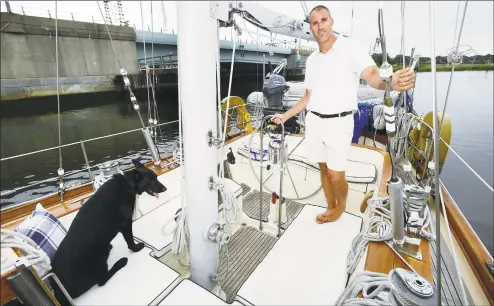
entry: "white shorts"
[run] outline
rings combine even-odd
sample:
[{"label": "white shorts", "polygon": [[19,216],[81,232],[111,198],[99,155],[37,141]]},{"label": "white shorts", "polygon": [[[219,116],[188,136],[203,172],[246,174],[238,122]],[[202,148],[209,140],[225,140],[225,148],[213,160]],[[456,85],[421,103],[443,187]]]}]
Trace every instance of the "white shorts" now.
[{"label": "white shorts", "polygon": [[306,131],[305,138],[308,160],[315,163],[326,163],[328,168],[335,171],[345,171],[352,140],[354,127],[354,122],[353,115],[348,115],[344,117],[326,118],[321,118],[309,111],[305,120]]}]

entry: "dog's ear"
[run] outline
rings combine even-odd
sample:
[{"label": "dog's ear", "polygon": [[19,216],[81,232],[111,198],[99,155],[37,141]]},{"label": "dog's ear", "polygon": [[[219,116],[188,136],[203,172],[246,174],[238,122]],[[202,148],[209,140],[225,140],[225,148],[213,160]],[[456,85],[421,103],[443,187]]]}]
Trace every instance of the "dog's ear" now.
[{"label": "dog's ear", "polygon": [[134,165],[136,169],[145,168],[145,166],[137,160],[135,159],[133,159],[132,162]]}]

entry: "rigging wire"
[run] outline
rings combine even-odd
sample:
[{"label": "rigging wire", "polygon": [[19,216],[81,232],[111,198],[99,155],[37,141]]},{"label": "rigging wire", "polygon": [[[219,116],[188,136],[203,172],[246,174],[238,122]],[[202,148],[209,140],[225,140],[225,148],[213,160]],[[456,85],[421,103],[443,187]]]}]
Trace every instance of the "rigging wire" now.
[{"label": "rigging wire", "polygon": [[[466,305],[468,301],[463,281],[461,277],[458,264],[458,260],[454,246],[445,209],[442,195],[442,191],[439,184],[439,171],[435,169],[436,173],[435,187],[436,201],[436,208],[437,230],[438,236],[437,242],[438,248],[438,260],[440,260],[440,229],[439,225],[441,207],[438,206],[440,200],[443,209],[450,242],[452,247],[454,262],[462,293],[463,301]],[[441,134],[444,117],[446,109],[451,86],[454,70],[456,65],[453,59],[452,64],[452,68],[448,84],[445,101],[438,130],[437,113],[436,106],[437,102],[434,101],[434,156],[436,167],[438,166],[438,158],[439,150],[437,146],[439,145],[439,138]],[[452,57],[457,54],[460,43],[467,9],[468,1],[465,1],[462,18],[455,49],[453,53]],[[458,23],[458,19],[460,4],[458,1],[457,15],[456,19],[455,32],[453,40],[453,46],[454,48],[456,37],[456,30]],[[433,7],[431,4],[431,24],[433,28]],[[433,77],[433,83],[434,91],[436,91],[435,82],[435,74]],[[432,45],[432,56],[435,56],[434,51],[434,45]],[[432,29],[431,34],[431,38],[433,41],[434,34]],[[438,265],[438,271],[440,271],[440,262]],[[434,71],[435,69],[435,58],[433,62],[434,64]],[[440,289],[440,279],[438,285]]]},{"label": "rigging wire", "polygon": [[355,4],[354,2],[356,1],[352,1],[352,5],[351,18],[351,30],[350,35],[353,39],[353,35],[354,19],[354,8]]},{"label": "rigging wire", "polygon": [[[434,164],[439,168],[439,157],[438,138],[439,136],[437,122],[438,124],[437,115],[437,92],[436,69],[435,46],[434,3],[430,1],[429,5],[430,23],[431,58],[432,82],[432,97],[434,120],[433,138],[434,142]],[[439,171],[435,171],[434,179],[435,183],[435,191],[436,199],[435,197],[436,213],[436,235],[437,233],[436,246],[437,250],[436,267],[437,272],[436,279],[438,291],[441,292],[441,247],[440,216],[441,212],[439,202]],[[441,294],[437,294],[437,305],[442,305],[441,302],[442,297]]]},{"label": "rigging wire", "polygon": [[59,64],[58,43],[58,1],[55,1],[55,41],[56,69],[56,77],[57,99],[57,108],[58,116],[57,114],[58,122],[58,131],[59,153],[59,167],[62,168],[62,161],[61,140],[61,136],[60,115],[60,104],[59,83]]},{"label": "rigging wire", "polygon": [[149,80],[149,68],[147,64],[146,46],[145,35],[146,37],[146,32],[144,29],[144,21],[142,5],[142,1],[140,1],[141,24],[141,27],[144,35],[143,36],[143,41],[144,57],[144,61],[146,72],[146,80],[147,94],[148,114],[148,126],[150,125],[151,121],[151,117],[150,110],[151,112],[150,101]]},{"label": "rigging wire", "polygon": [[[455,68],[455,64],[453,60],[452,62],[452,68],[448,84],[448,86],[446,94],[445,102],[442,113],[441,118],[439,129],[439,135],[441,135],[444,116],[446,109],[450,91],[453,75]],[[459,48],[463,27],[467,9],[468,1],[465,1],[465,3],[460,29],[458,35],[458,39],[456,43],[456,47],[454,51],[452,51],[453,54],[457,54]],[[459,5],[458,3],[458,7],[457,16],[458,16],[459,9]],[[453,47],[454,45],[456,36],[455,38],[454,36]],[[458,23],[458,22],[457,18],[456,21],[456,27]],[[455,37],[456,35],[456,28],[455,30]]]},{"label": "rigging wire", "polygon": [[[139,107],[136,97],[135,96],[131,89],[130,82],[127,77],[127,73],[125,69],[123,67],[121,63],[120,57],[117,55],[110,32],[101,8],[99,1],[95,1],[98,5],[99,10],[104,22],[106,30],[110,40],[110,44],[114,57],[115,57],[120,68],[120,72],[123,78],[125,85],[127,88],[129,92],[130,98],[139,117],[143,129],[146,127],[142,119],[141,112],[140,114]],[[125,82],[127,81],[128,83]]]},{"label": "rigging wire", "polygon": [[61,201],[63,204],[64,200],[64,185],[63,178],[64,172],[62,158],[61,130],[60,106],[59,80],[59,65],[58,42],[58,1],[55,1],[55,39],[56,71],[57,105],[58,136],[59,152],[59,168],[57,172],[59,176],[59,189]]},{"label": "rigging wire", "polygon": [[159,133],[159,139],[163,139],[163,135],[160,127],[156,126],[159,122],[159,115],[158,108],[156,100],[155,85],[156,81],[155,72],[155,68],[154,45],[154,31],[153,8],[153,1],[151,1],[151,30],[152,34],[151,35],[152,57],[153,63],[152,76],[151,89],[152,87],[153,106],[154,116],[152,116],[153,121],[152,123],[154,131],[153,136],[154,134],[154,142],[156,147],[159,152],[156,142],[158,138],[158,131]]},{"label": "rigging wire", "polygon": [[117,54],[115,50],[112,38],[106,22],[106,20],[103,14],[103,12],[99,3],[99,1],[96,1],[98,5],[100,12],[101,15],[103,19],[107,33],[108,33],[111,44],[112,51],[117,60],[120,69],[124,69],[123,68],[120,58]]},{"label": "rigging wire", "polygon": [[[217,113],[218,117],[217,122],[217,134],[220,139],[222,136],[221,126],[222,120],[221,111],[222,113],[221,106],[221,70],[220,49],[219,37],[220,33],[220,22],[221,21],[217,20],[217,36],[218,38],[216,44],[216,50],[217,48],[216,57],[216,72],[217,94]],[[227,120],[226,116],[224,120]]]}]

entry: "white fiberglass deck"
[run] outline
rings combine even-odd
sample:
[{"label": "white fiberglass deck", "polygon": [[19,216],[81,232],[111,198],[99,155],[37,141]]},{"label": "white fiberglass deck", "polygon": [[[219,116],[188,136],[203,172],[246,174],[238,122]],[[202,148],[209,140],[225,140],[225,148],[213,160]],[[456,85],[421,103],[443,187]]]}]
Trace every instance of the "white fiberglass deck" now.
[{"label": "white fiberglass deck", "polygon": [[159,206],[133,222],[133,236],[147,245],[158,251],[163,249],[171,243],[173,236],[173,228],[176,222],[172,221],[165,227],[166,223],[171,219],[173,219],[177,212],[182,206],[182,196],[178,196],[173,199]]},{"label": "white fiberglass deck", "polygon": [[345,212],[337,221],[331,223],[319,224],[315,222],[316,215],[326,210],[317,206],[306,205],[287,230],[241,288],[237,295],[254,305],[333,305],[345,287],[347,279],[346,264],[347,257],[353,239],[361,230],[362,218]]},{"label": "white fiberglass deck", "polygon": [[174,169],[163,174],[158,176],[158,180],[168,189],[165,192],[160,194],[158,200],[153,196],[149,195],[145,192],[137,196],[137,204],[140,212],[145,215],[154,209],[167,202],[173,199],[182,193],[181,186],[181,170],[179,166],[178,168]]},{"label": "white fiberglass deck", "polygon": [[[120,233],[111,241],[112,247],[108,261],[108,265],[110,269],[116,261],[123,257],[127,257],[128,261],[127,265],[116,273],[104,286],[100,286],[96,285],[87,292],[73,301],[78,305],[147,305],[154,301],[163,291],[179,277],[179,274],[156,259],[150,256],[151,249],[145,248],[138,252],[133,252],[129,250],[123,237]],[[61,223],[68,229],[76,214],[75,212],[64,217],[60,218]]]},{"label": "white fiberglass deck", "polygon": [[[167,202],[148,212],[143,216],[133,222],[133,231],[134,237],[143,242],[147,245],[158,251],[162,250],[172,242],[173,236],[173,230],[176,225],[175,220],[171,221],[182,206],[182,195],[176,195],[174,198]],[[237,197],[242,193],[242,187],[234,181],[226,179],[226,182]],[[166,173],[159,177],[166,177]],[[165,193],[169,191],[168,189]]]},{"label": "white fiberglass deck", "polygon": [[[307,203],[324,207],[326,206],[326,200],[321,185],[321,180],[319,170],[309,166],[304,166],[297,162],[289,161],[283,181],[283,196],[289,199],[293,199],[302,203]],[[379,186],[381,179],[384,160],[384,156],[380,152],[357,146],[352,146],[349,155],[349,160],[356,162],[360,165],[365,165],[369,175],[375,172],[375,178],[372,183],[348,183],[349,189],[346,211],[359,215],[361,202],[365,194]],[[247,158],[238,153],[238,149],[243,147],[249,140],[252,135],[246,135],[225,146],[225,152],[228,152],[230,147],[232,149],[236,158],[236,163],[230,166],[233,178],[236,182],[245,184],[255,189],[259,190],[259,163],[256,161],[252,161],[254,172],[252,171]],[[303,137],[293,136],[286,136],[286,141],[288,145],[288,152],[294,150],[291,156],[300,159],[305,160],[306,152],[307,149]],[[263,179],[267,188],[272,188],[274,183],[273,176],[269,177],[272,172],[263,167]],[[259,135],[254,133],[253,144],[257,143],[257,149],[259,146]],[[268,136],[264,136],[264,144],[267,145],[270,140]],[[263,192],[270,192],[264,186]],[[350,174],[354,170],[360,169],[348,169]],[[302,200],[297,200],[297,198],[305,198]],[[349,163],[350,167],[354,164]],[[295,192],[294,185],[297,190]]]},{"label": "white fiberglass deck", "polygon": [[[188,279],[184,279],[180,284],[158,305],[229,305],[219,298],[203,288]],[[230,305],[242,305],[241,303],[235,302]]]}]

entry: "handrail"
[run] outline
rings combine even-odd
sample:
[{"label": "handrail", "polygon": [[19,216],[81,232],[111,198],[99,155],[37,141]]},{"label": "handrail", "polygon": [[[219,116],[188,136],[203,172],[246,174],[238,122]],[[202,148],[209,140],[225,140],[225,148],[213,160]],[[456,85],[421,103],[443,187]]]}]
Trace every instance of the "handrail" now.
[{"label": "handrail", "polygon": [[[52,10],[48,9],[44,9],[27,6],[19,5],[12,3],[10,5],[12,12],[16,14],[20,14],[28,16],[40,17],[53,19]],[[96,17],[96,19],[93,15],[81,13],[63,12],[58,12],[58,19],[70,20],[74,21],[89,22],[101,24],[105,21]]]},{"label": "handrail", "polygon": [[[29,188],[33,186],[53,181],[57,181],[58,177],[53,177],[51,178],[45,179],[34,183],[19,187],[13,189],[7,190],[0,195],[1,196]],[[57,149],[59,148],[59,146],[49,148],[40,150],[21,154],[4,158],[0,160],[0,162],[21,157],[26,156]],[[141,128],[126,131],[113,134],[97,137],[81,141],[84,143],[97,140],[111,137],[129,133],[141,130]],[[95,168],[99,166],[98,164],[87,167],[87,165],[81,169],[71,171],[64,173],[63,177],[66,177]],[[176,120],[158,124],[155,126],[161,126],[178,122],[180,120]],[[66,147],[78,144],[80,145],[80,142],[72,142],[74,143],[65,144],[60,147]],[[242,105],[229,107],[231,109],[235,109],[241,107]],[[255,103],[245,102],[246,105],[258,105]],[[164,166],[168,166],[176,162],[171,162],[164,165]],[[120,160],[126,157],[118,158],[115,160]]]},{"label": "handrail", "polygon": [[139,65],[151,65],[155,68],[154,66],[157,64],[161,67],[159,68],[164,68],[165,65],[170,64],[178,64],[178,59],[177,54],[168,54],[166,55],[158,55],[150,57],[146,57],[137,59],[138,66]]},{"label": "handrail", "polygon": [[[4,158],[0,159],[0,162],[25,156],[27,156],[60,148],[67,147],[75,145],[80,145],[80,141],[76,142],[71,143],[40,150],[21,154]],[[88,142],[92,141],[111,137],[129,133],[137,131],[142,130],[142,128],[137,128],[139,129],[135,129],[117,133],[98,137],[89,139],[87,140],[83,140],[83,142]],[[178,120],[174,120],[174,121],[165,122],[165,123],[156,124],[156,126],[160,126],[167,125],[169,124],[178,122]]]}]

